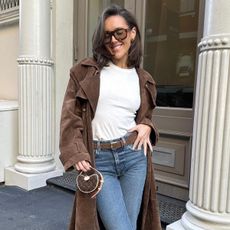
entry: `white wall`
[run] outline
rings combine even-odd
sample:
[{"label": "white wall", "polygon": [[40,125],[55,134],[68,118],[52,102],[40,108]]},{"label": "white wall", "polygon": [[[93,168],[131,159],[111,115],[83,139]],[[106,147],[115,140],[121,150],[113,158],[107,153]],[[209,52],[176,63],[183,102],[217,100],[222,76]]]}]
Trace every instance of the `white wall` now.
[{"label": "white wall", "polygon": [[19,28],[18,23],[14,24],[0,27],[0,67],[1,65],[0,72],[0,99],[17,99],[18,97],[18,89],[17,68],[18,49],[19,45],[19,34],[18,36]]}]

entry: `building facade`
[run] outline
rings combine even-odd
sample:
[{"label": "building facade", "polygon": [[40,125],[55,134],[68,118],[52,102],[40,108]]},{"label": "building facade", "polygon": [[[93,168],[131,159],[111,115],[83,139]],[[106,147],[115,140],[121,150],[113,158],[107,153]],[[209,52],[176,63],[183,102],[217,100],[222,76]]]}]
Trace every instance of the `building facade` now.
[{"label": "building facade", "polygon": [[160,133],[159,143],[154,147],[153,160],[158,189],[158,193],[177,199],[188,201],[186,206],[187,211],[179,221],[168,226],[168,230],[193,229],[230,229],[230,143],[230,122],[227,115],[230,108],[229,78],[230,44],[230,27],[229,22],[230,2],[223,0],[72,0],[65,1],[50,0],[0,0],[0,60],[3,65],[0,71],[0,121],[0,180],[9,185],[16,185],[28,190],[45,185],[46,179],[63,174],[63,168],[58,158],[59,154],[58,144],[60,115],[63,98],[69,75],[69,69],[74,63],[91,54],[91,39],[98,18],[103,9],[112,3],[124,6],[136,16],[141,32],[144,53],[142,65],[155,79],[158,91],[157,104],[153,117]]}]

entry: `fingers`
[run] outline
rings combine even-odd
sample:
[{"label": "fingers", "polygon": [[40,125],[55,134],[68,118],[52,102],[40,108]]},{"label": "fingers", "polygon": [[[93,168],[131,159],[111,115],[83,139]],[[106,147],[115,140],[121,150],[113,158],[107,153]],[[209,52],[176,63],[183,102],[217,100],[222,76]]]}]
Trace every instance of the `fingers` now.
[{"label": "fingers", "polygon": [[135,140],[133,145],[133,149],[137,149],[140,150],[148,138],[148,136],[144,135],[139,132],[136,139]]},{"label": "fingers", "polygon": [[148,147],[152,150],[151,142],[150,141],[148,137],[146,137],[148,138],[144,137],[140,138],[142,137],[137,137],[133,145],[133,149],[136,149],[141,150],[142,148],[142,146],[145,154],[146,156],[147,152]]},{"label": "fingers", "polygon": [[137,149],[140,150],[141,150],[142,146],[146,145],[145,144],[145,139],[143,138],[141,138],[138,144],[138,145]]},{"label": "fingers", "polygon": [[147,153],[147,146],[148,148],[146,141],[144,144],[144,154],[146,157]]},{"label": "fingers", "polygon": [[90,166],[89,162],[88,162],[84,160],[85,161],[81,161],[76,164],[76,168],[78,171],[82,171],[86,172],[86,171],[90,170],[91,166]]},{"label": "fingers", "polygon": [[136,148],[139,143],[140,139],[137,135],[137,137],[133,144],[133,149],[137,149]]},{"label": "fingers", "polygon": [[149,140],[147,139],[142,140],[144,141],[140,140],[140,142],[138,144],[138,148],[136,149],[141,150],[141,149],[143,145],[143,148],[145,156],[147,155],[147,151],[149,146],[151,146],[151,144]]},{"label": "fingers", "polygon": [[149,148],[152,153],[153,149],[153,148],[151,143],[149,139],[148,139],[146,143],[145,141],[144,148],[145,157],[147,154],[147,149]]},{"label": "fingers", "polygon": [[146,156],[148,147],[149,147],[152,152],[152,146],[149,138],[151,130],[152,129],[148,126],[143,124],[138,124],[140,125],[137,125],[133,128],[129,130],[130,132],[135,131],[139,132],[138,133],[136,140],[135,140],[133,145],[133,149],[137,149],[140,150],[143,146],[144,153]]},{"label": "fingers", "polygon": [[150,147],[151,153],[153,150],[153,148],[151,143],[150,140],[147,142],[149,149]]}]

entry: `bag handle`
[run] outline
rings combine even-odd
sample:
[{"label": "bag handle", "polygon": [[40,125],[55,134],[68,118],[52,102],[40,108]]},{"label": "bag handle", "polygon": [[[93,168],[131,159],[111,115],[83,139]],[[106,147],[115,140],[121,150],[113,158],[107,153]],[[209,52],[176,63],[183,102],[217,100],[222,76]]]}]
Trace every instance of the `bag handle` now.
[{"label": "bag handle", "polygon": [[[100,176],[102,179],[103,177],[100,171],[99,171],[95,168],[90,165],[90,168],[97,172]],[[81,170],[79,174],[81,175],[83,173],[88,173]]]},{"label": "bag handle", "polygon": [[[90,168],[97,172],[99,175],[99,182],[100,180],[99,186],[96,190],[96,192],[90,197],[92,198],[96,197],[96,196],[100,191],[102,188],[103,182],[104,184],[104,180],[103,176],[100,171],[99,171],[95,168],[90,165]],[[88,172],[81,171],[79,175],[82,175],[82,173],[86,173]]]}]

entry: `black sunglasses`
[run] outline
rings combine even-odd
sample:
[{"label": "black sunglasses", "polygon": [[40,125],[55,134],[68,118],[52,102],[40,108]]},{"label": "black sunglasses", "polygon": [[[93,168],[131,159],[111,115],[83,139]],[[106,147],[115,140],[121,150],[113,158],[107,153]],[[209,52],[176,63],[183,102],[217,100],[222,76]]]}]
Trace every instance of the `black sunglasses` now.
[{"label": "black sunglasses", "polygon": [[127,38],[127,32],[131,30],[128,27],[127,29],[123,28],[119,28],[115,30],[110,32],[106,32],[104,36],[104,44],[109,44],[111,42],[112,38],[112,36],[114,36],[116,40],[121,41]]}]

